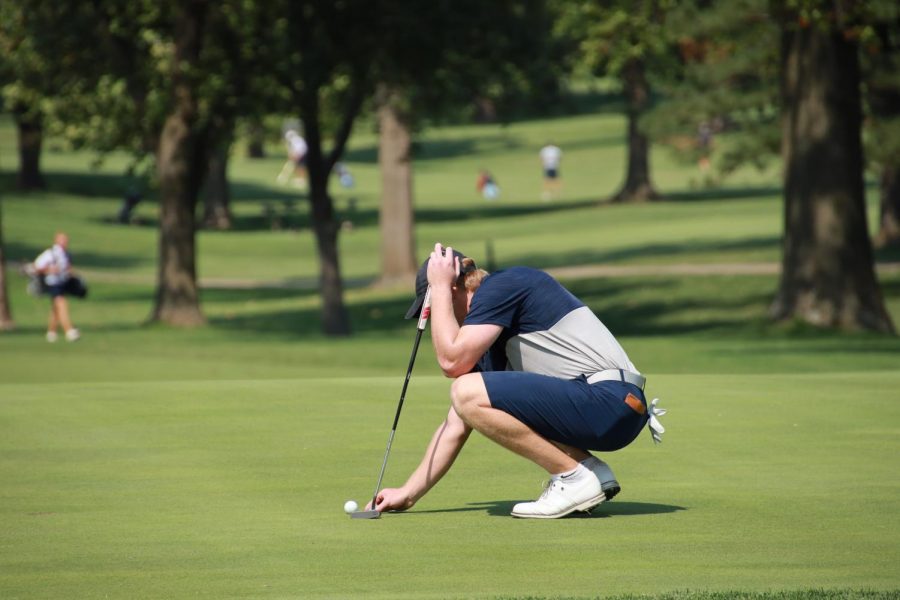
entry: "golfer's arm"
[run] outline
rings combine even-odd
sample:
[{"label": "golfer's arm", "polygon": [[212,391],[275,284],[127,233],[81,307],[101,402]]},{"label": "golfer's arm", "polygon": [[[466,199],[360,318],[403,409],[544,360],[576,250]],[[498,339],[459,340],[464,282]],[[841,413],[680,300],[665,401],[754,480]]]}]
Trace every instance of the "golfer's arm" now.
[{"label": "golfer's arm", "polygon": [[53,269],[55,265],[51,262],[45,263],[42,265],[38,265],[37,261],[35,261],[34,266],[35,272],[41,275],[47,275],[52,273],[51,269]]},{"label": "golfer's arm", "polygon": [[448,377],[455,378],[472,371],[475,365],[500,335],[502,328],[496,325],[469,325],[460,327],[454,315],[450,290],[432,290],[431,333],[437,359],[442,372]]},{"label": "golfer's arm", "polygon": [[404,486],[412,505],[428,492],[449,470],[471,433],[471,429],[456,415],[455,411],[451,408],[446,419],[436,430],[420,464],[410,476]]}]

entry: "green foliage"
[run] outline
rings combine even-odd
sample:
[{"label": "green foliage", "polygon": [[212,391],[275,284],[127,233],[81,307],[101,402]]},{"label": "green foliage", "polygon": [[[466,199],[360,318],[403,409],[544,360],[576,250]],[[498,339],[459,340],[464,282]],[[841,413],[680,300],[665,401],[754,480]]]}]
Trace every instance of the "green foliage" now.
[{"label": "green foliage", "polygon": [[[175,68],[173,38],[177,3],[141,1],[122,3],[65,3],[37,0],[21,5],[16,32],[28,45],[30,59],[27,63],[37,74],[34,79],[32,99],[46,116],[49,131],[68,140],[74,148],[90,148],[102,154],[119,149],[131,153],[139,164],[153,154],[162,124],[172,105],[172,78]],[[239,115],[250,115],[273,106],[271,78],[262,67],[271,63],[265,36],[269,34],[261,4],[236,0],[212,4],[204,27],[201,60],[195,65],[178,65],[194,80],[202,111],[196,126],[203,127],[213,119],[233,120]]]},{"label": "green foliage", "polygon": [[35,106],[39,97],[33,88],[40,73],[39,57],[35,55],[30,46],[30,40],[23,34],[21,23],[22,19],[20,3],[4,0],[0,4],[0,99],[10,108],[17,105]]},{"label": "green foliage", "polygon": [[604,75],[619,76],[628,62],[635,59],[643,60],[650,74],[665,70],[670,63],[671,41],[666,34],[665,15],[678,4],[669,0],[643,0],[638,2],[623,0],[592,0],[587,2],[557,2],[560,14],[556,29],[559,35],[572,40],[577,46],[576,62],[586,71],[596,76]]},{"label": "green foliage", "polygon": [[660,90],[665,100],[644,121],[645,127],[658,139],[673,147],[676,155],[692,162],[698,158],[700,149],[694,140],[700,123],[713,124],[715,130],[723,134],[713,153],[713,164],[724,175],[746,163],[762,168],[776,157],[780,149],[779,35],[783,28],[815,26],[837,28],[860,44],[864,97],[867,101],[867,157],[876,164],[898,156],[897,124],[887,107],[897,107],[900,89],[898,47],[898,5],[888,0],[862,3],[803,0],[771,3],[764,0],[739,0],[729,3],[681,2],[668,13],[664,34],[678,45],[682,66],[661,82]]},{"label": "green foliage", "polygon": [[897,168],[900,164],[900,7],[896,2],[870,2],[872,18],[860,36],[861,54],[861,65],[864,76],[864,90],[863,97],[868,117],[865,123],[866,158],[876,165]]},{"label": "green foliage", "polygon": [[[381,80],[405,84],[411,95],[411,104],[420,115],[438,121],[449,115],[472,118],[477,103],[492,105],[499,120],[508,121],[514,116],[530,109],[549,111],[558,99],[561,78],[566,72],[566,58],[563,47],[551,32],[556,16],[553,7],[543,0],[508,0],[486,3],[475,0],[451,3],[433,3],[430,9],[432,28],[427,30],[411,22],[408,27],[419,32],[415,40],[405,40],[406,36],[393,36],[393,40],[404,40],[400,46],[387,47],[380,73]],[[410,14],[401,0],[396,3],[400,12],[405,11],[410,21],[420,18],[421,14]],[[409,55],[421,57],[410,62]]]},{"label": "green foliage", "polygon": [[718,134],[732,132],[723,144],[720,137],[713,153],[713,163],[722,173],[730,173],[746,162],[762,169],[773,157],[780,146],[779,113],[779,32],[777,23],[769,16],[767,0],[740,0],[727,3],[684,2],[668,13],[664,34],[678,49],[681,66],[659,83],[664,100],[646,119],[645,124],[654,137],[674,148],[675,154],[687,160],[696,161],[702,150],[695,141],[700,126],[704,124]]}]

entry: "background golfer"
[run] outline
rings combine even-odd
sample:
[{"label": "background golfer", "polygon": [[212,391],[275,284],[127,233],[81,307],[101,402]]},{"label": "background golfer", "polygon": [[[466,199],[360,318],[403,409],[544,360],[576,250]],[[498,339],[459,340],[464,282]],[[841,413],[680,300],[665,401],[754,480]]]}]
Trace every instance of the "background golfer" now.
[{"label": "background golfer", "polygon": [[[515,267],[489,275],[460,253],[438,244],[419,272],[416,285],[417,297],[406,317],[418,315],[428,285],[432,287],[432,338],[439,365],[446,376],[455,378],[451,390],[452,406],[445,421],[438,427],[419,466],[402,487],[382,489],[376,496],[376,510],[403,510],[412,506],[446,474],[473,429],[508,449],[538,464],[552,476],[539,500],[514,505],[512,516],[532,518],[558,518],[577,510],[586,511],[619,493],[620,487],[608,465],[587,451],[615,451],[629,444],[648,421],[648,409],[643,390],[645,381],[616,340],[592,311],[545,272],[525,267]],[[654,439],[662,430],[654,419]]]}]

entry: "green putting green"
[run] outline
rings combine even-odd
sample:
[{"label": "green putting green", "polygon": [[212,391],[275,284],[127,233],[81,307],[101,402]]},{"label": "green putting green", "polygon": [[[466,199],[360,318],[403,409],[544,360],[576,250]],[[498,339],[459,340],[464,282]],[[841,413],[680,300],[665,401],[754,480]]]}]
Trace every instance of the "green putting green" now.
[{"label": "green putting green", "polygon": [[[540,494],[541,470],[475,435],[448,476],[410,512],[371,521],[351,520],[341,509],[347,498],[364,503],[372,493],[399,387],[399,376],[274,380],[13,384],[0,385],[3,547],[0,586],[4,597],[395,597],[588,596],[596,594],[655,593],[684,589],[765,591],[816,588],[897,589],[899,498],[896,471],[900,409],[895,399],[900,372],[861,373],[730,375],[667,374],[651,378],[650,391],[668,410],[664,443],[656,448],[646,433],[624,451],[607,456],[623,486],[622,494],[587,517],[548,522],[516,520],[507,515],[513,503]],[[417,462],[429,436],[446,411],[448,383],[438,376],[413,378],[388,467],[386,484],[398,485]]]}]

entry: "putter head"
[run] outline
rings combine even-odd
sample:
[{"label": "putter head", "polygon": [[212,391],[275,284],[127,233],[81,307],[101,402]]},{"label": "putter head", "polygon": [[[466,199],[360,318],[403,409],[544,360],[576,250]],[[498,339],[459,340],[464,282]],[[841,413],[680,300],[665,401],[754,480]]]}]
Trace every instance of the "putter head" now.
[{"label": "putter head", "polygon": [[376,519],[380,518],[381,514],[379,511],[373,509],[371,510],[362,510],[351,513],[350,515],[352,519]]}]

